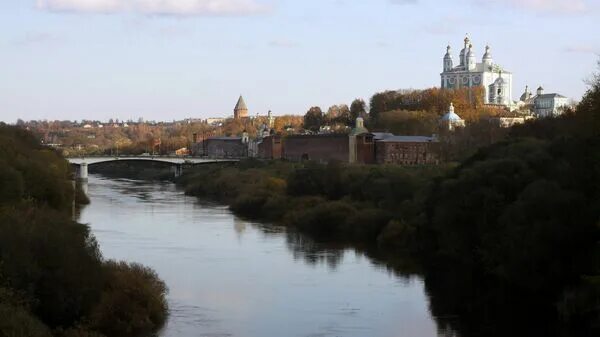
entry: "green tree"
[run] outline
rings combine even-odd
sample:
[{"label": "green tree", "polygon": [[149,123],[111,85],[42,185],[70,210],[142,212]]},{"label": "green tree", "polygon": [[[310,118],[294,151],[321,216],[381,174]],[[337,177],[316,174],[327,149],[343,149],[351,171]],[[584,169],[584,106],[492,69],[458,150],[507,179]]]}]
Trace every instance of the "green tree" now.
[{"label": "green tree", "polygon": [[356,99],[351,103],[350,110],[350,117],[353,122],[359,117],[361,117],[365,118],[367,113],[366,108],[366,104],[364,100],[362,99]]},{"label": "green tree", "polygon": [[320,107],[311,107],[307,112],[304,117],[304,128],[313,131],[318,131],[320,127],[324,124],[324,116],[322,111]]}]

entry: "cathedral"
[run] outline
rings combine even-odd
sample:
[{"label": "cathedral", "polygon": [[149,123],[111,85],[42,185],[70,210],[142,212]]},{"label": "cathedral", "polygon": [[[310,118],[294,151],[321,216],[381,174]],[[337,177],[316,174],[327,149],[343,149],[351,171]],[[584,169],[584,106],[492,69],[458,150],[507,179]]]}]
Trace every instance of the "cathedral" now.
[{"label": "cathedral", "polygon": [[482,58],[482,62],[478,64],[473,45],[467,36],[464,41],[464,46],[459,55],[459,60],[455,63],[449,45],[443,60],[443,71],[441,74],[441,87],[447,89],[482,86],[485,90],[484,104],[502,105],[512,109],[514,104],[512,100],[512,73],[505,70],[499,65],[495,63],[492,57],[490,47],[486,45],[485,52]]}]

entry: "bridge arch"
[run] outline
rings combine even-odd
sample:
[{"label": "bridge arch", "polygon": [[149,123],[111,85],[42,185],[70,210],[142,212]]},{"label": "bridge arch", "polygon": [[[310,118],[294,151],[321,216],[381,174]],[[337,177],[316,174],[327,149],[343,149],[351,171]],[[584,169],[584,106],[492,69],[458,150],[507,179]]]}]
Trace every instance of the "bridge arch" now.
[{"label": "bridge arch", "polygon": [[76,167],[76,177],[80,180],[88,180],[88,167],[92,165],[113,162],[137,162],[160,163],[170,165],[173,167],[173,172],[175,177],[180,177],[183,173],[184,166],[192,166],[206,164],[228,162],[238,162],[240,159],[221,159],[199,158],[191,157],[187,158],[175,157],[153,156],[138,156],[112,157],[107,156],[103,157],[77,157],[67,158],[70,164]]}]

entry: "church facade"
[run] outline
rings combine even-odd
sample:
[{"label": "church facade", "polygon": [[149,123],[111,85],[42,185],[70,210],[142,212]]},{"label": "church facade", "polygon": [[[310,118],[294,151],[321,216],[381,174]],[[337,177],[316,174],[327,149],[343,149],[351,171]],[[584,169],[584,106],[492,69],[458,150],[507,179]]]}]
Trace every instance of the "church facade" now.
[{"label": "church facade", "polygon": [[443,60],[443,71],[441,74],[441,87],[445,89],[456,89],[466,87],[473,87],[482,86],[485,90],[484,104],[488,104],[505,106],[512,110],[514,104],[512,100],[513,81],[512,73],[503,69],[499,64],[495,63],[491,53],[490,47],[486,46],[481,62],[477,62],[475,51],[470,39],[467,36],[464,41],[464,46],[460,53],[457,61],[454,60],[451,47],[449,45]]}]

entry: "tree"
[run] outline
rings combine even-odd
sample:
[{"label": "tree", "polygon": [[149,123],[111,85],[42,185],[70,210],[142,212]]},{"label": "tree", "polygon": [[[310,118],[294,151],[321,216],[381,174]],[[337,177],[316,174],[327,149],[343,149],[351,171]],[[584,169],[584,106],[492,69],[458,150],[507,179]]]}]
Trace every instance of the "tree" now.
[{"label": "tree", "polygon": [[345,126],[351,125],[350,111],[348,106],[345,104],[338,105],[334,105],[329,108],[325,117],[325,123],[330,124],[341,124]]},{"label": "tree", "polygon": [[323,125],[324,119],[323,113],[320,107],[311,107],[307,112],[304,117],[304,128],[313,131],[318,131],[321,126]]},{"label": "tree", "polygon": [[376,121],[380,113],[388,111],[394,110],[395,108],[393,103],[397,96],[397,92],[393,91],[384,91],[386,92],[377,93],[371,98],[370,105],[370,118]]},{"label": "tree", "polygon": [[366,104],[364,100],[362,99],[356,99],[351,103],[350,110],[350,117],[352,121],[354,121],[359,117],[363,117],[363,119],[366,115]]},{"label": "tree", "polygon": [[351,126],[354,124],[354,120],[351,116],[349,107],[345,104],[342,104],[338,106],[339,110],[338,118],[337,118],[336,122],[347,126]]}]

